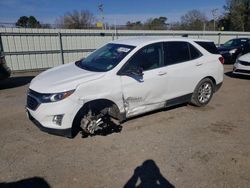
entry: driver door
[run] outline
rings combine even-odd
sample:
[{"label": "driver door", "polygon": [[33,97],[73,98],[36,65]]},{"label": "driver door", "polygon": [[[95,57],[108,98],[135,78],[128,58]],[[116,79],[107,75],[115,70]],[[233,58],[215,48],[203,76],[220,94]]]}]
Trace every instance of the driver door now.
[{"label": "driver door", "polygon": [[[164,107],[166,99],[167,89],[167,75],[166,68],[163,61],[163,43],[156,43],[144,47],[141,49],[133,56],[130,59],[121,70],[121,76],[120,76],[122,88],[124,104],[126,112],[127,117],[129,117],[147,112],[159,108]],[[135,70],[135,68],[144,70],[141,75],[135,73],[129,70]]]}]

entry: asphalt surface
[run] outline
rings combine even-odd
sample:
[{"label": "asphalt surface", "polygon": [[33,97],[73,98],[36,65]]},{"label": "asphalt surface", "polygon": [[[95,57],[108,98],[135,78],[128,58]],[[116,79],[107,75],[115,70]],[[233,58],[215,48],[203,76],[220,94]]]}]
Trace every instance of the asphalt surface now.
[{"label": "asphalt surface", "polygon": [[232,69],[232,65],[225,65],[225,79],[222,87],[213,97],[212,101],[205,107],[199,108],[188,105],[184,105],[169,109],[160,111],[135,118],[124,123],[121,130],[110,132],[105,135],[100,135],[84,138],[79,134],[73,139],[69,139],[52,135],[42,132],[27,119],[24,107],[26,100],[26,92],[30,81],[36,73],[15,74],[10,79],[0,82],[0,187],[56,187],[60,188],[69,187],[96,187],[100,188],[135,187],[232,187],[238,187],[245,188],[250,187],[250,77],[234,77],[229,73]]}]

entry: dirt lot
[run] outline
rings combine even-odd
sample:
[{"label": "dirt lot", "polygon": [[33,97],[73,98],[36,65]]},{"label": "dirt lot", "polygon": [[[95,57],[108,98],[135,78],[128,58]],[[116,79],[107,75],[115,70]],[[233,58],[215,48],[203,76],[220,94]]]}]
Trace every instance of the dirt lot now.
[{"label": "dirt lot", "polygon": [[[140,184],[144,187],[244,187],[250,187],[250,78],[245,77],[235,78],[226,73],[223,87],[214,96],[210,104],[202,109],[187,105],[154,113],[133,119],[124,123],[121,132],[109,134],[105,136],[98,135],[86,138],[82,138],[80,134],[73,139],[69,139],[51,135],[42,132],[27,119],[24,108],[28,83],[36,73],[17,74],[8,80],[0,84],[0,183],[0,187],[16,186],[25,187],[108,187],[136,187]],[[233,67],[230,65],[225,65],[225,72],[229,72]]]}]

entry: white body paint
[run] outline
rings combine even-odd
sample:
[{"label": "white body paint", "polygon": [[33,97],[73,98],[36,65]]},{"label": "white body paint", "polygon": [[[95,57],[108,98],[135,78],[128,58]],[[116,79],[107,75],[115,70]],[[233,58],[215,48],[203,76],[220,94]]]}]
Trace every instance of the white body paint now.
[{"label": "white body paint", "polygon": [[[164,107],[167,100],[193,93],[194,90],[199,81],[206,77],[213,77],[216,83],[219,84],[223,82],[223,67],[218,59],[219,55],[215,55],[208,52],[190,39],[185,38],[177,39],[171,39],[163,37],[144,37],[140,38],[112,41],[111,43],[130,45],[135,47],[118,65],[111,70],[106,72],[93,72],[82,69],[78,67],[73,63],[66,64],[46,71],[37,76],[30,84],[30,89],[40,93],[57,93],[72,90],[76,91],[67,98],[58,102],[48,103],[43,103],[35,110],[27,109],[32,116],[44,127],[56,129],[66,129],[71,128],[74,117],[83,105],[87,102],[98,99],[107,99],[115,103],[119,109],[121,113],[125,114],[127,118],[153,110]],[[200,58],[193,60],[181,63],[145,71],[141,81],[130,76],[118,75],[118,72],[124,65],[138,50],[147,45],[165,41],[185,41],[192,44],[196,48],[203,54]],[[61,126],[56,125],[52,121],[53,116],[59,114],[64,114],[63,120]],[[127,49],[120,48],[122,52]]]},{"label": "white body paint", "polygon": [[[246,75],[250,75],[250,53],[248,53],[240,57],[239,58],[234,65],[233,73],[236,74]],[[244,63],[241,62],[243,61]]]}]

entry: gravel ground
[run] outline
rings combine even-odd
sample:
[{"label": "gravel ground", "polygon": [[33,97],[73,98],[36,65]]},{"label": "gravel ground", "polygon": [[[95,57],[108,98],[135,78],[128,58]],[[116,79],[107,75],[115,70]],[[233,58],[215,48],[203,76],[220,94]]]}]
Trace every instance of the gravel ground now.
[{"label": "gravel ground", "polygon": [[25,73],[13,75],[10,79],[0,82],[0,187],[56,187],[60,188],[69,187],[108,187],[173,187],[242,187],[250,187],[250,81],[250,77],[234,77],[228,72],[232,69],[232,65],[225,65],[225,77],[223,86],[214,96],[211,102],[205,108],[197,108],[189,105],[185,105],[135,118],[124,123],[120,132],[109,134],[105,136],[98,135],[84,138],[79,134],[73,139],[69,139],[52,135],[42,132],[27,119],[24,108],[28,84],[36,73]]}]

